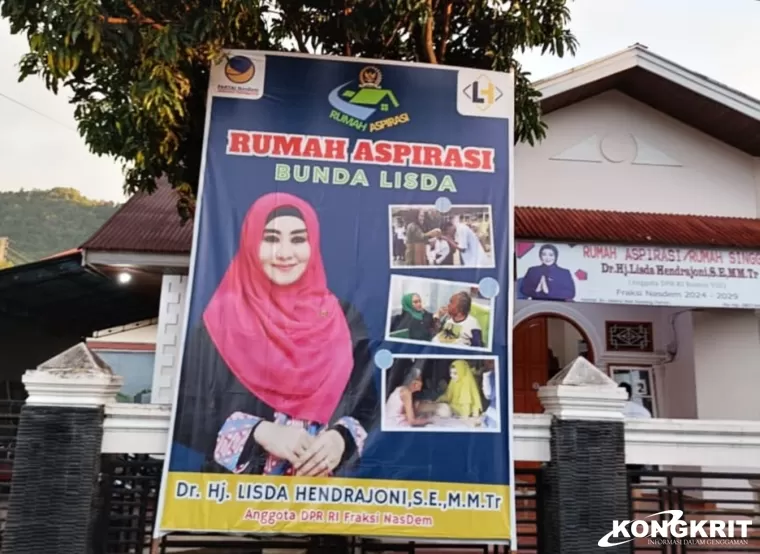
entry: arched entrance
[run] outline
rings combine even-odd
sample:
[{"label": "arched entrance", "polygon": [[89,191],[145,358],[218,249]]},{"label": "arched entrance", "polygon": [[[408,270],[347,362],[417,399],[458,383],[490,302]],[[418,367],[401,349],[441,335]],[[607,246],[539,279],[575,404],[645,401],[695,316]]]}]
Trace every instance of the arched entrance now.
[{"label": "arched entrance", "polygon": [[537,395],[538,388],[546,384],[549,379],[581,354],[594,364],[593,345],[585,331],[572,319],[561,314],[548,312],[533,315],[519,323],[513,330],[513,393],[515,413],[542,413],[543,409]]}]

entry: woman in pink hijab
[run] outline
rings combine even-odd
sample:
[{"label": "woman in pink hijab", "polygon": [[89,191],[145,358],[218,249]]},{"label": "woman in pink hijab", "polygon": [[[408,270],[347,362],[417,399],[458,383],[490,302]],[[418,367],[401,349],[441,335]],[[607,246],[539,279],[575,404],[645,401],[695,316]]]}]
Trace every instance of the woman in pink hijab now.
[{"label": "woman in pink hijab", "polygon": [[188,339],[180,385],[175,442],[205,457],[203,471],[265,474],[327,476],[361,456],[366,436],[379,412],[369,348],[369,337],[359,312],[338,300],[328,288],[320,250],[319,222],[313,208],[302,199],[285,193],[270,193],[258,199],[245,217],[238,251],[203,314],[202,320]]}]

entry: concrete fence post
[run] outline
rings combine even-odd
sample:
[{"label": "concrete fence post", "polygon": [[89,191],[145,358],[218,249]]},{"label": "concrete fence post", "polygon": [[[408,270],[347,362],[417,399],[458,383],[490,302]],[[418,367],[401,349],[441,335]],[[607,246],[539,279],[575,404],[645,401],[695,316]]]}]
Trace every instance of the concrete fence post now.
[{"label": "concrete fence post", "polygon": [[22,379],[29,396],[22,410],[18,430],[8,512],[2,547],[2,554],[80,554],[92,552],[91,539],[100,462],[105,404],[113,402],[122,382],[100,358],[80,343],[26,373]]},{"label": "concrete fence post", "polygon": [[546,470],[546,484],[543,528],[546,553],[585,554],[600,552],[612,554],[631,554],[633,543],[601,549],[598,544],[599,540],[613,529],[613,520],[624,520],[629,518],[629,497],[627,487],[623,409],[626,401],[626,394],[615,382],[584,358],[579,357],[540,389],[538,395],[546,412],[552,416],[551,431],[551,459]]}]

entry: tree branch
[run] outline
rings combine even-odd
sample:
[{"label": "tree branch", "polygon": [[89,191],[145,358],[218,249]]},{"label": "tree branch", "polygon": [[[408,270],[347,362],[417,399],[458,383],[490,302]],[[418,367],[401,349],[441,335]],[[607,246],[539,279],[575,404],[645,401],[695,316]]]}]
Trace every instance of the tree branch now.
[{"label": "tree branch", "polygon": [[290,6],[286,7],[284,5],[280,8],[282,9],[281,18],[283,19],[285,28],[292,34],[300,53],[309,53],[308,49],[306,45],[302,31],[298,21],[298,14],[300,10],[297,6],[294,11]]},{"label": "tree branch", "polygon": [[154,19],[144,16],[140,10],[135,5],[131,0],[125,0],[126,4],[130,10],[140,23],[144,24],[148,24],[159,30],[163,28],[163,26],[156,22]]},{"label": "tree branch", "polygon": [[148,19],[142,13],[134,4],[134,3],[129,0],[125,0],[125,3],[130,10],[133,14],[139,20],[144,20]]},{"label": "tree branch", "polygon": [[427,0],[428,12],[427,20],[421,30],[422,33],[421,42],[422,51],[428,63],[434,64],[438,63],[436,55],[433,36],[434,22],[433,0]]},{"label": "tree branch", "polygon": [[453,7],[452,0],[446,0],[444,11],[444,20],[441,40],[438,51],[438,60],[442,63],[445,57],[449,39],[450,37],[452,9]]},{"label": "tree branch", "polygon": [[343,12],[344,20],[345,40],[344,47],[344,55],[348,57],[352,55],[351,43],[348,34],[348,25],[347,23],[349,15],[352,13],[352,8],[347,5],[348,0],[344,0],[344,8]]},{"label": "tree branch", "polygon": [[304,41],[303,36],[300,30],[300,26],[296,23],[294,23],[294,30],[293,34],[300,52],[303,53],[309,53],[308,49]]},{"label": "tree branch", "polygon": [[409,20],[409,16],[408,14],[398,21],[395,26],[390,37],[383,43],[384,47],[387,48],[392,44],[394,40],[397,36],[402,26],[406,26]]},{"label": "tree branch", "polygon": [[119,17],[110,17],[101,15],[100,20],[108,24],[118,25],[122,25],[130,23],[130,19]]},{"label": "tree branch", "polygon": [[114,17],[101,15],[99,19],[108,24],[119,25],[123,25],[135,22],[139,24],[151,25],[155,30],[160,30],[164,28],[164,25],[155,21],[154,19],[144,16],[137,6],[130,0],[125,0],[125,3],[133,15],[135,19],[133,20],[123,17]]}]

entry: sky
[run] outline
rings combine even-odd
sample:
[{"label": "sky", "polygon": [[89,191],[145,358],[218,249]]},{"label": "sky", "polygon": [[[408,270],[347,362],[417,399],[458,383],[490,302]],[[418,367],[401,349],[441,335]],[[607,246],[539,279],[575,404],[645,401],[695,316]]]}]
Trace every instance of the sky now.
[{"label": "sky", "polygon": [[[639,43],[647,45],[653,52],[760,99],[760,64],[757,58],[760,46],[760,0],[575,0],[570,3],[572,15],[571,28],[581,44],[575,57],[560,59],[530,53],[519,58],[537,80]],[[93,155],[76,131],[72,108],[64,90],[55,97],[36,77],[19,84],[17,62],[28,47],[24,36],[11,36],[7,22],[0,20],[0,175],[0,190],[43,189],[62,186],[78,188],[87,197],[113,201],[123,201],[121,165],[114,160]]]}]

